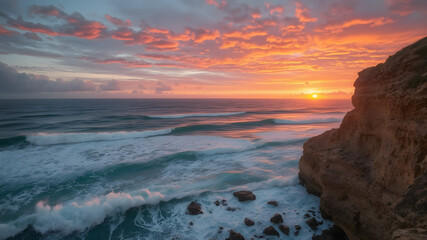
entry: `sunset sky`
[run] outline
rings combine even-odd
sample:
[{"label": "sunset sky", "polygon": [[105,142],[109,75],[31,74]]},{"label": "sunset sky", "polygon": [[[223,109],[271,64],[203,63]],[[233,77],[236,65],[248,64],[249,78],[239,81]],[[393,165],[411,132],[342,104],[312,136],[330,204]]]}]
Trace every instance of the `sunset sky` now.
[{"label": "sunset sky", "polygon": [[45,1],[2,0],[0,6],[0,98],[90,98],[94,97],[111,98],[121,97],[132,98],[154,97],[161,98],[307,98],[315,94],[320,98],[350,98],[353,91],[353,83],[359,71],[382,62],[399,49],[427,35],[427,0],[363,0],[359,1],[335,0],[284,0],[280,1],[254,0],[133,0],[120,1],[106,0]]}]

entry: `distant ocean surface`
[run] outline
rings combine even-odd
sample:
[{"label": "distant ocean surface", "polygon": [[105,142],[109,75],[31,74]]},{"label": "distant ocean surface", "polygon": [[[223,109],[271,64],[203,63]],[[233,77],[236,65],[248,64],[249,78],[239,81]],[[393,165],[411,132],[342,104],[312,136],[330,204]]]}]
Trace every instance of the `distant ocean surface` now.
[{"label": "distant ocean surface", "polygon": [[[345,113],[353,108],[349,100],[284,100],[130,99],[111,100],[105,99],[89,100],[0,100],[0,240],[13,236],[17,239],[224,239],[232,228],[249,239],[255,235],[261,235],[264,228],[270,225],[269,220],[275,213],[284,213],[284,224],[291,226],[291,239],[310,239],[314,233],[319,233],[333,223],[325,220],[316,232],[305,225],[304,212],[313,208],[318,211],[319,199],[307,193],[298,180],[298,162],[302,152],[302,145],[309,138],[332,128],[338,127]],[[256,201],[238,202],[231,193],[237,190],[252,190],[257,197]],[[186,215],[186,207],[192,201],[196,201],[202,205],[203,214],[194,216]],[[245,216],[255,221],[255,226],[247,227],[243,222]],[[293,235],[293,225],[303,226],[297,237]],[[226,199],[228,206],[215,206],[214,201]],[[276,208],[266,203],[273,199],[280,204]]]}]

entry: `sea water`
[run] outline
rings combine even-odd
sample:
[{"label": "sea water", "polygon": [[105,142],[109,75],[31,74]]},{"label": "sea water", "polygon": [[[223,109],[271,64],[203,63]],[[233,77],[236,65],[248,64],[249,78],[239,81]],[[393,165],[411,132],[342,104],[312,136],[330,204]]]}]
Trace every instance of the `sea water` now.
[{"label": "sea water", "polygon": [[[248,238],[262,235],[263,228],[273,224],[268,221],[275,213],[280,213],[291,232],[289,237],[281,233],[281,239],[307,239],[332,225],[331,221],[322,219],[318,212],[319,199],[307,193],[298,180],[298,162],[302,153],[302,146],[307,139],[330,129],[338,127],[345,113],[351,109],[350,100],[237,100],[205,99],[95,99],[91,100],[0,100],[0,238],[33,239],[226,239],[231,228]],[[316,230],[310,229],[305,222],[304,214],[309,210],[315,211],[317,220],[324,222]],[[256,196],[256,201],[238,202],[232,193],[238,190],[251,190]],[[194,216],[186,214],[186,207],[192,200],[201,203],[203,214]],[[255,221],[255,226],[248,227],[243,222],[246,217]],[[277,207],[267,204],[271,199],[279,202]],[[295,225],[299,225],[303,228],[295,235]],[[218,206],[213,202],[223,200],[227,202]]]}]

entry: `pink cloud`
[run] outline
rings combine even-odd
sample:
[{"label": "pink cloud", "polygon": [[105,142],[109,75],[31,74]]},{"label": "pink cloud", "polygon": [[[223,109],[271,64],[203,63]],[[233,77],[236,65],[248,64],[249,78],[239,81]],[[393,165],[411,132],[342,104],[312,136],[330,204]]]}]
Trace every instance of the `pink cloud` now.
[{"label": "pink cloud", "polygon": [[279,13],[283,13],[284,9],[283,6],[279,5],[272,5],[268,3],[265,4],[266,7],[269,11],[270,15],[274,15],[276,12]]},{"label": "pink cloud", "polygon": [[10,36],[18,34],[16,31],[13,31],[8,29],[1,26],[0,27],[0,35],[3,35]]},{"label": "pink cloud", "polygon": [[47,17],[53,17],[67,21],[65,22],[67,23],[55,25],[54,27],[50,27],[39,23],[35,23],[23,21],[21,18],[16,19],[8,18],[8,22],[10,26],[21,30],[40,33],[52,36],[74,36],[80,38],[93,39],[101,37],[103,32],[107,27],[103,24],[96,21],[90,21],[85,19],[84,16],[76,12],[70,15],[62,11],[51,5],[49,6],[39,6],[35,5],[35,6],[30,7],[30,13]]},{"label": "pink cloud", "polygon": [[339,24],[334,24],[328,25],[323,28],[319,29],[316,29],[316,31],[323,32],[329,32],[336,33],[341,32],[346,28],[347,28],[358,25],[367,25],[371,27],[379,26],[395,22],[392,19],[384,17],[378,17],[380,18],[362,19],[352,19]]},{"label": "pink cloud", "polygon": [[224,0],[206,0],[207,4],[216,6],[217,7],[222,7],[226,5],[228,3]]},{"label": "pink cloud", "polygon": [[295,2],[296,8],[295,12],[295,16],[299,19],[300,22],[315,22],[319,19],[312,17],[311,16],[309,11],[302,3],[298,2]]},{"label": "pink cloud", "polygon": [[214,40],[221,36],[218,30],[210,30],[203,28],[198,28],[196,29],[189,29],[191,33],[191,37],[194,42],[199,44],[204,42],[205,41],[210,40]]},{"label": "pink cloud", "polygon": [[132,26],[132,24],[130,20],[128,19],[125,21],[122,20],[118,18],[110,16],[111,15],[106,14],[105,17],[109,22],[117,26],[122,27],[128,27]]}]

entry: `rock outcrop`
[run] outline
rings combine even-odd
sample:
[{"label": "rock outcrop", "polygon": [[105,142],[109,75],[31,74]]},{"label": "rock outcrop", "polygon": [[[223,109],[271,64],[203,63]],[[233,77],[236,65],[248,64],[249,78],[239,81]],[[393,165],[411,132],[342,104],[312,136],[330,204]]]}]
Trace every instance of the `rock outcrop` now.
[{"label": "rock outcrop", "polygon": [[236,191],[238,192],[233,192],[234,197],[239,198],[237,199],[241,202],[245,201],[249,201],[256,200],[256,196],[250,191]]},{"label": "rock outcrop", "polygon": [[203,213],[203,211],[201,209],[201,205],[196,202],[195,203],[194,201],[190,203],[187,207],[187,214],[192,215],[204,214]]},{"label": "rock outcrop", "polygon": [[427,239],[426,231],[427,227],[427,61],[427,37],[390,56],[385,63],[363,70],[355,82],[355,92],[352,98],[354,109],[346,114],[339,129],[333,129],[309,140],[304,145],[304,151],[300,161],[300,171],[299,176],[302,184],[306,186],[307,192],[321,196],[320,209],[332,218],[338,226],[342,228],[352,240],[387,239]]}]

